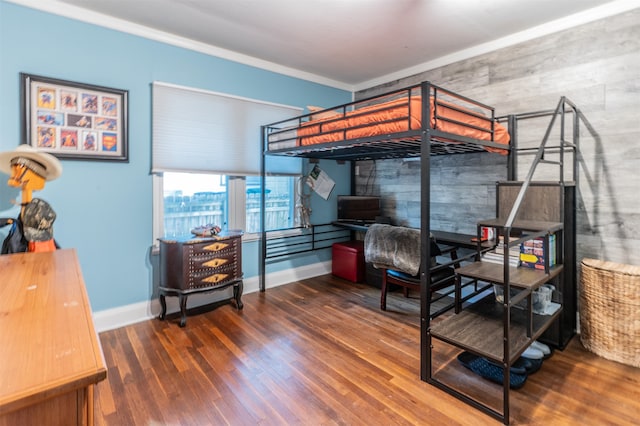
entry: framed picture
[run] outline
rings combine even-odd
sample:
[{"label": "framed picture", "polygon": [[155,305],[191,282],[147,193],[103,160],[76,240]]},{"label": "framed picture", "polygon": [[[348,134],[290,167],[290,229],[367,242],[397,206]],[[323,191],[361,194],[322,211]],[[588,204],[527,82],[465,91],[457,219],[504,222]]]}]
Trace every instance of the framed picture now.
[{"label": "framed picture", "polygon": [[20,73],[22,84],[23,142],[59,158],[68,159],[112,161],[128,162],[128,91]]}]

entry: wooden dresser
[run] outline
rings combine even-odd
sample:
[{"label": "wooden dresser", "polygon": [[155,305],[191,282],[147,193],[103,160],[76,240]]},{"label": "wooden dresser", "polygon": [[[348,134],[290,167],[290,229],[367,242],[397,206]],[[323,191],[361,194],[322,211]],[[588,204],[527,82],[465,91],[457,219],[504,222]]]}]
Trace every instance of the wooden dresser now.
[{"label": "wooden dresser", "polygon": [[106,378],[106,369],[100,344],[94,328],[91,310],[75,249],[61,249],[53,252],[0,255],[0,273],[2,277],[0,285],[0,425],[92,425],[94,421],[93,404],[93,389],[95,384]]},{"label": "wooden dresser", "polygon": [[166,314],[166,303],[165,296],[179,296],[181,316],[180,326],[184,327],[186,323],[186,309],[187,299],[190,294],[219,290],[233,286],[233,296],[230,300],[235,301],[236,309],[242,309],[243,305],[241,298],[243,287],[241,232],[226,232],[213,237],[202,237],[182,239],[160,239],[160,300],[162,311],[159,318],[163,320]]}]

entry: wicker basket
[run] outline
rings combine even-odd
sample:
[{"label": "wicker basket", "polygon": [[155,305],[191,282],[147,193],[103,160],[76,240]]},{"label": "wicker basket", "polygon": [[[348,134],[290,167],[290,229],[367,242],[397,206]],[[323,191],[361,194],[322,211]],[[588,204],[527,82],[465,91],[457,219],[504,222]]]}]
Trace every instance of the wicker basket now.
[{"label": "wicker basket", "polygon": [[640,266],[627,265],[585,258],[582,262],[582,273],[580,295],[580,340],[585,347],[592,352],[602,357],[640,368]]}]

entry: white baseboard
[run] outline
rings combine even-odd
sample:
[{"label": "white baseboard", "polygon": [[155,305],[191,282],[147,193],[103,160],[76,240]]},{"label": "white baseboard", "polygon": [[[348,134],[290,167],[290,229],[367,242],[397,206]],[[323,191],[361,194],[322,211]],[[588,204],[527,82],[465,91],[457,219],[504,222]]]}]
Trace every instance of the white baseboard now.
[{"label": "white baseboard", "polygon": [[[97,333],[118,328],[157,317],[161,311],[159,300],[155,298],[150,300],[100,311],[93,312],[93,317]],[[328,261],[281,271],[269,273],[265,276],[265,285],[267,289],[296,281],[330,273],[332,263]],[[188,308],[196,307],[210,304],[223,299],[231,297],[231,288],[226,290],[190,295],[188,301]],[[259,280],[257,276],[243,280],[244,287],[243,294],[246,294],[259,291]],[[179,311],[178,297],[167,297],[167,314]]]}]

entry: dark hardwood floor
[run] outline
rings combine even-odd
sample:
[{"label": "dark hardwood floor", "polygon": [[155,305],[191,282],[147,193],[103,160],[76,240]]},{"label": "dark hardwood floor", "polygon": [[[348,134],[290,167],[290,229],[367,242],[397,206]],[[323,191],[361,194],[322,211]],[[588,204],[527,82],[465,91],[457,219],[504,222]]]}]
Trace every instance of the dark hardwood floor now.
[{"label": "dark hardwood floor", "polygon": [[[379,310],[379,289],[327,276],[323,276],[243,296],[244,310],[239,312],[230,305],[189,317],[185,328],[179,328],[177,319],[166,321],[152,320],[102,333],[100,337],[108,369],[108,378],[96,387],[95,425],[433,425],[495,425],[499,422],[429,384],[419,380],[419,302],[416,298],[404,299],[401,292],[389,293],[387,313]],[[520,390],[511,392],[511,424],[518,425],[630,425],[640,423],[640,369],[605,360],[586,351],[575,337],[564,351],[556,351]],[[457,364],[454,348],[436,346],[435,366],[438,376],[483,395],[490,402],[500,404],[501,387],[478,378]]]}]

